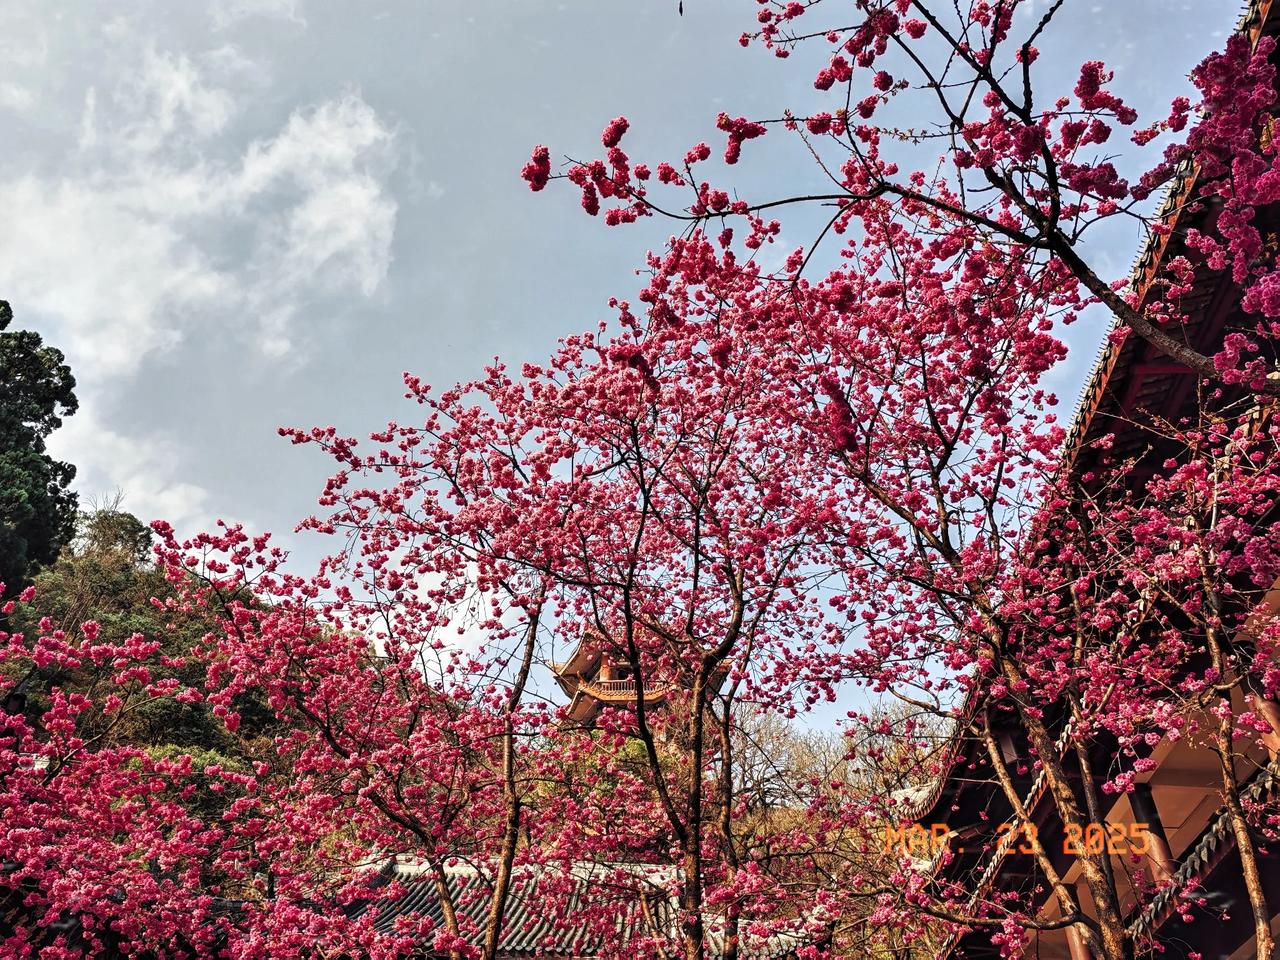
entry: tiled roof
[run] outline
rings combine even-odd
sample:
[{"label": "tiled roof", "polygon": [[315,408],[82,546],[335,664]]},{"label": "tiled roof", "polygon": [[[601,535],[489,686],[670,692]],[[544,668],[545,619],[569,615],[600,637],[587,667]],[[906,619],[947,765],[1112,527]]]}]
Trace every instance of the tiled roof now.
[{"label": "tiled roof", "polygon": [[[1143,911],[1129,926],[1130,933],[1136,937],[1149,934],[1178,907],[1179,900],[1190,890],[1195,890],[1195,881],[1207,873],[1215,858],[1235,843],[1228,810],[1223,806],[1209,822],[1199,836],[1182,856],[1178,870],[1168,885],[1157,893]],[[1280,792],[1280,763],[1272,759],[1245,784],[1241,792],[1241,800],[1246,806],[1276,799]]]},{"label": "tiled roof", "polygon": [[[508,957],[528,957],[541,955],[587,957],[598,953],[599,940],[570,921],[579,908],[579,889],[572,889],[566,898],[557,897],[552,904],[537,888],[536,878],[526,874],[516,878],[508,904],[499,945],[499,954]],[[361,910],[377,909],[376,927],[380,932],[391,933],[407,919],[430,921],[433,930],[444,925],[442,908],[433,877],[415,864],[394,863],[384,870],[387,885],[393,882],[405,891],[399,897],[367,906]],[[446,872],[461,926],[478,940],[489,905],[490,886],[486,878],[476,870],[456,868]]]},{"label": "tiled roof", "polygon": [[[1071,470],[1081,449],[1091,435],[1111,429],[1112,423],[1097,416],[1107,400],[1107,392],[1114,382],[1127,380],[1145,342],[1134,335],[1119,341],[1112,336],[1119,326],[1117,319],[1112,317],[1089,374],[1080,392],[1064,446],[1064,463]],[[1183,160],[1175,170],[1153,218],[1169,227],[1177,227],[1196,197],[1199,168],[1189,160]],[[1128,290],[1143,299],[1162,269],[1175,232],[1163,234],[1150,234],[1136,255],[1131,269]],[[1247,34],[1255,44],[1264,29],[1273,30],[1268,22],[1273,0],[1247,0],[1237,22],[1236,31]],[[1168,391],[1173,388],[1167,375],[1152,377],[1145,394],[1131,401],[1140,406],[1151,399],[1153,392]],[[1220,279],[1220,272],[1199,279],[1201,283]],[[1193,317],[1190,326],[1195,327],[1198,319]],[[1182,229],[1197,224],[1182,224]]]},{"label": "tiled roof", "polygon": [[[593,957],[600,953],[604,936],[624,941],[644,935],[639,910],[640,896],[652,898],[652,911],[667,935],[676,936],[669,888],[676,875],[671,868],[659,866],[580,863],[566,867],[524,868],[516,872],[497,951],[501,957]],[[417,862],[392,861],[382,871],[382,885],[394,884],[403,892],[395,898],[367,904],[359,912],[377,909],[375,928],[388,934],[415,920],[428,920],[433,930],[443,925],[442,911],[433,876]],[[464,936],[479,945],[489,904],[490,883],[486,875],[469,867],[455,867],[445,871]],[[741,934],[740,955],[746,960],[775,960],[792,955],[810,939],[799,929],[794,933],[783,933],[764,938]],[[723,931],[708,923],[706,956],[712,960],[723,954]],[[613,930],[601,931],[599,919],[588,924],[583,914],[589,902],[594,918],[600,918],[600,907],[612,910]]]}]

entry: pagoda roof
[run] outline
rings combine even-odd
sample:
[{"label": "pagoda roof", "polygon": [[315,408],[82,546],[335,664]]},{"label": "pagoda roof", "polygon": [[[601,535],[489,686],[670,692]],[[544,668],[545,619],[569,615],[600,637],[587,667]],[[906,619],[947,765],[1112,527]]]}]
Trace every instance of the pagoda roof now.
[{"label": "pagoda roof", "polygon": [[[1064,448],[1065,467],[1079,475],[1095,462],[1088,449],[1092,442],[1109,433],[1115,438],[1109,454],[1114,461],[1138,460],[1137,479],[1144,479],[1167,457],[1154,434],[1143,425],[1152,416],[1173,421],[1193,410],[1197,377],[1191,369],[1166,357],[1136,334],[1118,338],[1119,320],[1113,316],[1089,375],[1081,391]],[[1184,238],[1188,229],[1201,228],[1217,214],[1214,202],[1201,200],[1199,168],[1187,159],[1176,170],[1157,211],[1157,218],[1171,230],[1166,233],[1150,235],[1135,259],[1128,286],[1141,308],[1150,298],[1168,260],[1186,253]],[[1191,292],[1180,300],[1188,321],[1174,331],[1201,353],[1215,354],[1227,329],[1243,321],[1239,311],[1240,291],[1227,271],[1212,270],[1193,252],[1187,256],[1196,266]],[[1270,16],[1274,0],[1249,0],[1237,23],[1237,31],[1248,35],[1254,46],[1262,36],[1280,34],[1279,18]]]},{"label": "pagoda roof", "polygon": [[[1107,433],[1116,438],[1109,453],[1119,461],[1130,459],[1147,464],[1134,472],[1140,480],[1166,457],[1156,446],[1154,435],[1141,424],[1143,416],[1157,416],[1174,420],[1194,398],[1195,374],[1188,368],[1157,355],[1154,348],[1135,335],[1114,337],[1120,322],[1114,316],[1081,393],[1064,446],[1064,468],[1080,476],[1095,462],[1089,446]],[[1198,201],[1199,169],[1186,161],[1177,169],[1158,210],[1159,219],[1174,229],[1167,235],[1150,235],[1131,269],[1130,288],[1145,303],[1167,260],[1182,252],[1180,234],[1203,223],[1208,211]],[[956,731],[944,751],[943,770],[935,780],[898,799],[903,818],[923,822],[950,810],[963,783],[953,772],[977,761],[977,741],[963,732],[965,720],[973,716],[975,688],[971,687],[960,710]],[[1228,324],[1238,319],[1239,293],[1226,272],[1209,270],[1202,265],[1196,271],[1193,294],[1183,300],[1191,309],[1184,330],[1190,343],[1201,351],[1215,352]],[[1271,17],[1273,0],[1249,0],[1237,23],[1237,31],[1247,33],[1255,45],[1261,36],[1280,34],[1280,17]]]},{"label": "pagoda roof", "polygon": [[[591,957],[600,954],[603,935],[582,922],[582,912],[611,906],[616,920],[611,935],[623,939],[645,936],[631,910],[640,895],[659,900],[656,916],[670,924],[670,935],[678,936],[672,892],[680,876],[674,867],[652,864],[618,864],[585,862],[547,866],[529,865],[516,868],[498,947],[499,956],[507,958],[558,957]],[[383,868],[379,883],[384,886],[394,883],[405,892],[394,899],[367,903],[356,914],[376,908],[375,928],[387,934],[408,920],[428,919],[437,930],[444,920],[434,877],[422,864],[414,860],[395,858]],[[489,904],[491,880],[485,872],[461,864],[444,871],[467,939],[479,942]],[[813,940],[798,923],[795,930],[762,937],[743,930],[740,945],[742,960],[782,960]],[[707,925],[707,958],[715,960],[723,955],[724,937],[713,922]]]}]

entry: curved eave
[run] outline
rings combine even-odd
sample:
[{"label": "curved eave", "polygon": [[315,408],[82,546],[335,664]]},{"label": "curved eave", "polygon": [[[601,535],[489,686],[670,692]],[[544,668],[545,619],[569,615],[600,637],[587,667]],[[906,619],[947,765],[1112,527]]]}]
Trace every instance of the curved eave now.
[{"label": "curved eave", "polygon": [[[1140,391],[1145,384],[1147,394],[1174,392],[1189,371],[1173,369],[1179,365],[1167,363],[1152,365],[1143,359],[1145,342],[1133,335],[1117,342],[1112,336],[1119,325],[1113,316],[1106,337],[1078,399],[1063,450],[1064,470],[1075,471],[1081,452],[1089,442],[1110,431],[1105,418],[1098,415],[1113,406],[1122,414],[1141,400]],[[1184,160],[1166,190],[1156,217],[1171,230],[1161,235],[1152,235],[1135,259],[1130,275],[1129,290],[1137,295],[1139,306],[1146,301],[1168,258],[1182,252],[1179,237],[1188,228],[1200,225],[1205,215],[1203,210],[1193,213],[1187,209],[1196,199],[1200,168]],[[1273,0],[1250,0],[1241,15],[1236,30],[1247,34],[1254,46],[1262,36],[1277,34],[1277,22],[1270,16]],[[1194,286],[1207,305],[1206,310],[1212,310],[1215,287],[1221,284],[1222,273],[1201,270]]]}]

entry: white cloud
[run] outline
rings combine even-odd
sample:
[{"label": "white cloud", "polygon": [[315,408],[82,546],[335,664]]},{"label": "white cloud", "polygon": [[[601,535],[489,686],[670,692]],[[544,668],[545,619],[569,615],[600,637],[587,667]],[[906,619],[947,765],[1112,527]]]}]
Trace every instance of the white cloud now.
[{"label": "white cloud", "polygon": [[22,113],[30,112],[37,103],[37,97],[34,91],[28,88],[10,81],[0,82],[0,107]]},{"label": "white cloud", "polygon": [[97,422],[93,408],[83,408],[50,437],[49,446],[53,455],[78,465],[77,487],[89,501],[108,498],[118,491],[122,496],[122,508],[134,512],[146,523],[154,519],[168,519],[180,533],[187,534],[212,529],[215,519],[208,511],[209,492],[201,486],[178,479],[175,474],[180,455],[175,443],[157,437],[139,438],[126,436]]},{"label": "white cloud", "polygon": [[[268,136],[238,135],[243,106],[265,73],[227,44],[194,54],[160,49],[122,27],[107,39],[126,48],[106,61],[127,67],[96,70],[93,85],[74,92],[65,138],[71,149],[40,165],[28,157],[0,157],[0,191],[5,197],[5,229],[0,232],[0,289],[21,317],[38,322],[48,341],[63,348],[78,378],[82,410],[56,435],[55,445],[82,470],[77,486],[90,497],[119,487],[138,511],[182,522],[205,522],[205,489],[176,479],[181,443],[104,421],[107,398],[121,395],[149,359],[209,335],[238,339],[260,357],[298,361],[292,331],[302,312],[334,297],[375,297],[383,287],[389,269],[397,206],[387,183],[399,155],[394,130],[354,91],[296,109]],[[251,10],[296,17],[296,4],[224,4],[245,16]],[[39,102],[39,87],[27,100],[0,84],[0,106]]]},{"label": "white cloud", "polygon": [[33,7],[25,9],[17,5],[6,5],[0,12],[0,64],[7,68],[31,69],[43,66],[49,58],[49,41],[45,20],[41,15],[41,9]]},{"label": "white cloud", "polygon": [[[27,78],[44,66],[49,56],[49,43],[45,26],[37,11],[21,9],[15,6],[2,6],[0,10],[0,78],[0,109],[28,115],[39,103],[38,92],[30,84]],[[24,78],[19,83],[16,77]]]},{"label": "white cloud", "polygon": [[384,283],[390,263],[397,206],[380,182],[387,161],[393,157],[393,134],[363,100],[353,93],[308,111],[295,113],[277,138],[251,146],[240,168],[227,184],[228,199],[247,210],[272,191],[285,191],[297,197],[285,211],[262,221],[252,261],[262,282],[255,285],[249,301],[254,312],[262,318],[260,346],[270,355],[283,355],[290,347],[286,333],[303,297],[351,289],[371,298]]},{"label": "white cloud", "polygon": [[249,143],[225,158],[226,132],[236,113],[233,94],[212,84],[191,58],[150,51],[139,69],[106,98],[88,89],[78,132],[81,168],[52,176],[29,172],[0,176],[0,189],[6,197],[6,230],[0,233],[0,282],[10,298],[48,315],[95,378],[133,374],[149,354],[176,345],[195,324],[211,323],[246,336],[274,357],[290,348],[289,331],[297,314],[319,296],[333,294],[376,295],[388,275],[397,207],[385,181],[397,158],[394,133],[358,94],[350,93],[292,113],[277,135]]},{"label": "white cloud", "polygon": [[211,6],[211,16],[216,29],[224,29],[243,20],[255,17],[287,20],[299,24],[306,24],[301,12],[301,0],[219,0]]},{"label": "white cloud", "polygon": [[146,154],[162,149],[171,151],[182,146],[182,140],[187,137],[202,141],[221,132],[233,116],[235,105],[230,91],[210,84],[198,66],[186,56],[147,49],[141,69],[129,76],[115,89],[116,116],[125,120],[114,133],[114,146],[129,153]]},{"label": "white cloud", "polygon": [[96,114],[97,93],[95,87],[91,87],[85,92],[84,103],[81,113],[78,138],[78,147],[81,152],[91,151],[97,145]]},{"label": "white cloud", "polygon": [[63,342],[89,383],[108,381],[133,372],[148,353],[173,345],[182,337],[178,320],[188,308],[232,291],[233,279],[211,269],[198,248],[186,242],[174,223],[141,214],[119,198],[109,186],[99,190],[93,178],[45,180],[29,175],[3,183],[9,229],[0,232],[0,281],[10,299],[53,320],[56,341]]}]

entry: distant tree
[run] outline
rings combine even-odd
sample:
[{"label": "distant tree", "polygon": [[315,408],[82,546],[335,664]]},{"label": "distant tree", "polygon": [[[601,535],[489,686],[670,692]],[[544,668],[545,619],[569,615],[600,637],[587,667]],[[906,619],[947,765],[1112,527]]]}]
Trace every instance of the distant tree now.
[{"label": "distant tree", "polygon": [[75,381],[61,351],[44,345],[39,333],[7,330],[14,316],[8,302],[0,301],[0,582],[10,596],[27,583],[32,565],[51,563],[74,533],[78,500],[69,487],[75,475],[75,466],[54,459],[46,451],[45,440],[62,422],[63,418],[76,412]]},{"label": "distant tree", "polygon": [[[173,679],[187,686],[203,677],[203,667],[189,659],[193,649],[213,624],[211,618],[194,613],[177,614],[153,603],[153,598],[163,601],[174,593],[163,572],[150,561],[151,531],[134,516],[112,504],[79,515],[73,537],[56,559],[33,577],[35,599],[14,609],[10,625],[29,636],[38,635],[41,621],[47,618],[50,628],[71,635],[85,622],[94,622],[102,642],[124,644],[135,634],[162,641],[158,652],[172,659],[155,672],[155,679]],[[222,753],[235,749],[235,741],[203,702],[182,702],[170,696],[144,696],[130,685],[116,690],[110,664],[63,664],[55,660],[39,668],[31,666],[23,678],[29,717],[36,723],[54,690],[79,693],[93,699],[104,689],[130,697],[129,709],[82,719],[84,731],[100,743],[146,749],[195,748]],[[250,719],[245,730],[256,729]]]},{"label": "distant tree", "polygon": [[[280,770],[288,770],[293,759],[277,750],[265,703],[249,694],[232,699],[243,723],[230,730],[200,692],[206,674],[198,652],[214,625],[212,615],[177,603],[177,591],[150,559],[151,533],[134,516],[110,506],[80,516],[74,536],[55,561],[36,573],[31,584],[0,609],[0,811],[0,957],[58,950],[70,930],[78,949],[91,956],[117,956],[132,939],[163,945],[163,955],[212,956],[220,935],[212,911],[215,897],[242,899],[264,896],[271,886],[270,866],[263,868],[253,821],[227,824],[229,811],[255,802],[257,792],[269,796]],[[93,891],[87,898],[56,879],[71,874]],[[136,905],[137,914],[119,909],[121,902]]]}]

